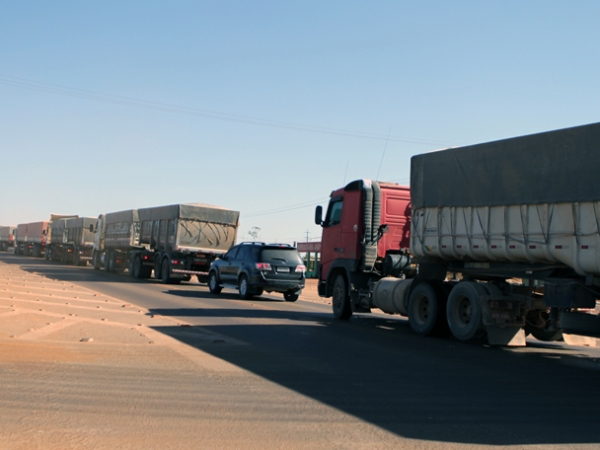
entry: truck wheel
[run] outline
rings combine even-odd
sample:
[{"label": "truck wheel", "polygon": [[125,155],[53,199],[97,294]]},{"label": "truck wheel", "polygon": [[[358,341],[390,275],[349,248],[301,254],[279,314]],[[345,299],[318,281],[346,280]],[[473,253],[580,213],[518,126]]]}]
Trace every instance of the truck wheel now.
[{"label": "truck wheel", "polygon": [[426,336],[436,334],[441,334],[445,329],[445,315],[442,307],[444,302],[444,296],[440,288],[434,287],[431,283],[422,282],[415,286],[410,293],[408,303],[408,311],[409,323],[413,331],[420,335]]},{"label": "truck wheel", "polygon": [[159,257],[158,259],[157,257],[154,262],[154,278],[158,280],[161,280],[162,274],[162,270]]},{"label": "truck wheel", "polygon": [[299,296],[297,293],[293,292],[286,292],[285,291],[284,296],[285,301],[290,302],[294,302],[298,300]]},{"label": "truck wheel", "polygon": [[459,283],[451,290],[447,304],[447,318],[450,329],[454,337],[461,341],[465,341],[477,338],[481,338],[485,333],[482,314],[482,306],[480,296],[484,296],[488,293],[479,283],[463,281]]},{"label": "truck wheel", "polygon": [[170,276],[170,265],[166,258],[164,259],[161,265],[161,280],[163,284],[171,284],[172,280]]},{"label": "truck wheel", "polygon": [[238,289],[240,297],[245,300],[251,299],[253,295],[250,288],[247,277],[246,275],[241,275],[239,279],[239,282]]},{"label": "truck wheel", "polygon": [[131,276],[137,279],[143,278],[142,277],[142,265],[141,260],[139,256],[135,256],[133,260],[131,271]]},{"label": "truck wheel", "polygon": [[212,271],[209,275],[208,282],[208,286],[211,293],[216,295],[219,294],[222,290],[221,286],[219,285],[219,281],[216,272]]},{"label": "truck wheel", "polygon": [[79,252],[76,250],[74,250],[73,259],[73,264],[76,266],[80,266],[81,264]]},{"label": "truck wheel", "polygon": [[96,270],[100,270],[100,257],[96,251],[94,251],[92,256],[93,268]]},{"label": "truck wheel", "polygon": [[113,270],[113,258],[112,251],[111,253],[110,251],[105,254],[105,259],[104,268],[106,272],[112,272]]},{"label": "truck wheel", "polygon": [[334,317],[337,319],[348,320],[352,315],[352,311],[349,296],[347,292],[347,285],[345,277],[339,273],[335,279],[333,287],[332,298],[332,306]]},{"label": "truck wheel", "polygon": [[39,246],[35,245],[34,244],[32,251],[32,256],[35,257],[39,257],[40,255],[40,251]]}]

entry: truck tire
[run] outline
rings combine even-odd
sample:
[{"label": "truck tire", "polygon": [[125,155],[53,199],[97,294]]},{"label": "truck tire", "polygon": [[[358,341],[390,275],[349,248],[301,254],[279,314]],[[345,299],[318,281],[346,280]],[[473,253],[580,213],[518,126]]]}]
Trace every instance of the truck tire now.
[{"label": "truck tire", "polygon": [[239,295],[243,300],[248,300],[248,299],[252,298],[253,294],[251,289],[249,285],[248,279],[246,275],[242,274],[239,279],[238,285],[238,289]]},{"label": "truck tire", "polygon": [[113,270],[113,258],[112,251],[111,253],[110,251],[105,254],[105,259],[104,268],[106,272],[112,272]]},{"label": "truck tire", "polygon": [[40,255],[40,249],[38,245],[34,245],[32,251],[32,256],[35,257],[39,257]]},{"label": "truck tire", "polygon": [[81,264],[79,252],[78,253],[77,249],[74,249],[73,258],[73,265],[78,266],[82,265]]},{"label": "truck tire", "polygon": [[92,257],[93,268],[96,270],[100,270],[100,258],[97,252],[95,251],[94,250]]},{"label": "truck tire", "polygon": [[154,278],[157,280],[161,280],[162,278],[162,269],[159,257],[154,260]]},{"label": "truck tire", "polygon": [[447,319],[452,335],[459,340],[466,341],[483,337],[485,334],[480,296],[484,296],[488,293],[481,284],[475,282],[463,281],[454,286],[450,293],[447,304]]},{"label": "truck tire", "polygon": [[161,265],[161,282],[164,284],[178,284],[182,281],[179,279],[171,277],[171,271],[170,264],[167,258],[164,258]]},{"label": "truck tire", "polygon": [[570,312],[564,311],[559,313],[559,323],[565,333],[569,333],[600,338],[600,316],[594,314],[590,314],[578,312]]},{"label": "truck tire", "polygon": [[218,277],[215,271],[211,271],[209,275],[208,280],[208,285],[209,289],[212,294],[217,295],[222,291],[222,287],[221,287],[219,282]]},{"label": "truck tire", "polygon": [[418,334],[425,336],[442,334],[447,331],[445,312],[445,304],[446,296],[441,287],[427,282],[421,282],[414,287],[410,293],[408,303],[408,311],[409,323],[413,331]]},{"label": "truck tire", "polygon": [[142,263],[140,258],[137,254],[133,259],[130,275],[134,278],[139,279],[143,278],[142,277]]},{"label": "truck tire", "polygon": [[341,274],[338,274],[335,279],[333,287],[332,298],[332,306],[334,317],[337,319],[348,320],[352,315],[352,311],[345,277]]}]

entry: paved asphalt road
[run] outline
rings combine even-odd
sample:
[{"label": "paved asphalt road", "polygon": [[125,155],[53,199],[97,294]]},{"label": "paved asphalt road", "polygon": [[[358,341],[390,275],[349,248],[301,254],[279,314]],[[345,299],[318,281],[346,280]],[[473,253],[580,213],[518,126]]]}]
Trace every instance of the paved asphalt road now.
[{"label": "paved asphalt road", "polygon": [[[257,427],[262,417],[287,416],[291,410],[295,411],[292,419],[301,431],[303,422],[319,419],[325,432],[351,434],[338,426],[339,417],[322,412],[298,411],[299,399],[308,399],[348,418],[348,426],[367,424],[383,433],[370,438],[370,448],[397,447],[401,441],[422,448],[461,448],[465,446],[507,446],[545,448],[553,444],[557,448],[600,448],[600,350],[557,343],[543,343],[530,339],[526,349],[491,348],[483,343],[463,344],[448,338],[425,338],[414,335],[405,319],[376,314],[355,316],[347,322],[333,320],[328,305],[313,301],[284,302],[280,295],[266,295],[247,301],[239,300],[235,291],[224,290],[219,296],[210,295],[206,286],[193,283],[169,286],[153,281],[136,281],[123,274],[109,274],[88,268],[77,268],[9,255],[1,257],[3,261],[50,278],[69,282],[148,309],[151,315],[173,318],[173,324],[152,327],[157,331],[213,356],[263,380],[273,386],[273,399],[263,392],[252,400],[232,384],[227,401],[256,412]],[[338,448],[352,447],[340,436]]]}]

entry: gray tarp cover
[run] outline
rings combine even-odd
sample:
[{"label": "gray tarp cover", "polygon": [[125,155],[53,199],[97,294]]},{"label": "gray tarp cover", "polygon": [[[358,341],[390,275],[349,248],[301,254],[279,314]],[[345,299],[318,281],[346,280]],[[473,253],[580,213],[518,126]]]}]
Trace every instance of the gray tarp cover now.
[{"label": "gray tarp cover", "polygon": [[127,222],[139,222],[138,215],[138,210],[132,209],[133,210],[128,210],[110,213],[105,214],[105,218],[106,224],[118,223]]},{"label": "gray tarp cover", "polygon": [[177,204],[171,205],[138,209],[140,221],[152,220],[175,219],[191,219],[215,223],[233,225],[237,226],[240,212],[230,210],[215,206],[200,204]]},{"label": "gray tarp cover", "polygon": [[600,200],[600,123],[587,125],[436,152],[414,156],[411,160],[411,202],[414,209],[441,206],[491,206],[594,201]]},{"label": "gray tarp cover", "polygon": [[90,224],[95,226],[97,222],[97,218],[80,217],[78,218],[67,219],[65,227],[68,228],[81,228],[89,229]]}]

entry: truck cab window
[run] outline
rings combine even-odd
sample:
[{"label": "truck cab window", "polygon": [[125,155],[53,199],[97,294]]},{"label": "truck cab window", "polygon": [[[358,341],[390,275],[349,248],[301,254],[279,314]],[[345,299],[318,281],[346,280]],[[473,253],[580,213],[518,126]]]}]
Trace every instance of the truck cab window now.
[{"label": "truck cab window", "polygon": [[342,212],[343,200],[340,200],[331,202],[328,209],[326,218],[325,222],[325,226],[328,227],[336,225],[341,222]]}]

